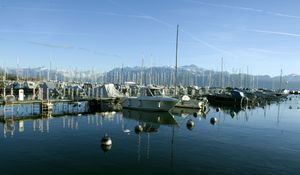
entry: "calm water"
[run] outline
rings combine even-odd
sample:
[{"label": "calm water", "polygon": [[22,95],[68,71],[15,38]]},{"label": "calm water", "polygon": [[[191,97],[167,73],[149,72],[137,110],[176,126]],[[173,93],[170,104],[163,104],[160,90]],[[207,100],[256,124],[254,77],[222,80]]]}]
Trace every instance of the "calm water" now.
[{"label": "calm water", "polygon": [[[101,113],[90,115],[54,117],[49,119],[25,120],[24,123],[20,122],[8,123],[0,126],[0,160],[1,174],[87,174],[181,174],[185,173],[226,174],[300,174],[300,108],[300,100],[297,96],[279,104],[272,104],[263,108],[259,107],[240,111],[232,118],[226,109],[217,112],[213,107],[204,119],[199,115],[195,119],[191,110],[191,114],[175,112],[174,119],[169,113],[151,113],[132,111],[127,110],[119,113]],[[101,147],[101,139],[106,133],[111,137],[113,143],[110,151],[104,152]],[[136,134],[133,128],[140,123],[144,128],[144,132]],[[185,126],[189,118],[195,122],[195,127],[190,130]],[[216,117],[219,122],[215,125],[210,125],[210,117]]]}]

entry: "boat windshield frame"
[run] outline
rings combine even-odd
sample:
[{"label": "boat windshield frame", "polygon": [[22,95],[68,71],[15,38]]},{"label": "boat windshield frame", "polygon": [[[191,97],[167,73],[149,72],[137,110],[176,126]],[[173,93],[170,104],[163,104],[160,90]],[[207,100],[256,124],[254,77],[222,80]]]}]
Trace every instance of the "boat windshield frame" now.
[{"label": "boat windshield frame", "polygon": [[163,96],[163,95],[159,88],[144,88],[142,91],[141,95],[144,96]]}]

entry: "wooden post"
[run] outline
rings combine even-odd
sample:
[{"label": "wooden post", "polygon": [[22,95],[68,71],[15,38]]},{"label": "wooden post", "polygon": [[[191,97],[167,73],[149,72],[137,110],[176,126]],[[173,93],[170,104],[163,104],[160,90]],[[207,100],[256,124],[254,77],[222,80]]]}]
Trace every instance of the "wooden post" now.
[{"label": "wooden post", "polygon": [[49,100],[49,88],[47,88],[47,93],[46,91],[47,95],[47,100]]},{"label": "wooden post", "polygon": [[76,99],[79,99],[79,89],[77,87],[76,92]]},{"label": "wooden post", "polygon": [[71,94],[71,98],[73,101],[74,97],[74,91],[72,87]]},{"label": "wooden post", "polygon": [[33,93],[32,100],[36,99],[35,98],[35,86],[33,89]]},{"label": "wooden post", "polygon": [[92,96],[94,99],[94,92],[95,88],[93,86],[92,91]]},{"label": "wooden post", "polygon": [[99,95],[99,86],[96,90],[96,99],[98,99]]}]

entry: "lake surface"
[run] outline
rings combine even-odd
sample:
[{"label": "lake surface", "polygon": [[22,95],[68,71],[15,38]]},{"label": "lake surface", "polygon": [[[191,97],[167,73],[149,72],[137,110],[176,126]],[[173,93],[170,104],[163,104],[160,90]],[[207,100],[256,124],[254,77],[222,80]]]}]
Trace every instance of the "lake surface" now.
[{"label": "lake surface", "polygon": [[[189,114],[182,109],[173,112],[173,114],[124,110],[123,112],[102,113],[56,117],[32,120],[18,121],[12,123],[0,124],[0,160],[1,174],[5,175],[16,174],[136,174],[184,174],[188,173],[221,174],[300,174],[300,98],[292,95],[290,100],[261,107],[237,111],[235,116],[231,117],[229,109],[222,109],[219,113],[212,106],[205,117],[199,115],[195,118],[192,110]],[[106,133],[112,138],[112,147],[107,151],[102,151],[101,140]],[[139,124],[145,128],[143,132],[136,134],[134,128]],[[195,126],[189,130],[186,126],[188,120],[194,121]],[[214,126],[210,122],[210,117],[215,117],[219,120]]]}]

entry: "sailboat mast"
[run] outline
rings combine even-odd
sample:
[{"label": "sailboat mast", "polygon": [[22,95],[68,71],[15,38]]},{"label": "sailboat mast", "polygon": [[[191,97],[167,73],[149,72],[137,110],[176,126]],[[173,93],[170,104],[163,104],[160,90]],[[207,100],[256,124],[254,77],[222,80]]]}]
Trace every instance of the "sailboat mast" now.
[{"label": "sailboat mast", "polygon": [[224,85],[223,74],[223,56],[221,59],[221,78],[220,78],[221,80],[220,83],[222,89]]},{"label": "sailboat mast", "polygon": [[143,78],[144,74],[143,76],[144,72],[144,57],[142,58],[141,71],[140,84],[141,85],[143,85]]},{"label": "sailboat mast", "polygon": [[175,96],[177,96],[177,90],[176,85],[177,87],[177,71],[178,57],[178,33],[179,25],[177,25],[176,41],[176,55],[175,70],[174,84],[175,88]]},{"label": "sailboat mast", "polygon": [[283,73],[281,68],[280,79],[280,83],[279,90],[283,89],[282,88],[282,75]]}]

